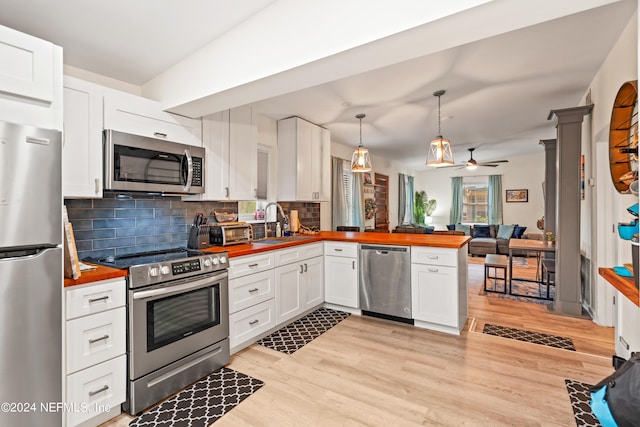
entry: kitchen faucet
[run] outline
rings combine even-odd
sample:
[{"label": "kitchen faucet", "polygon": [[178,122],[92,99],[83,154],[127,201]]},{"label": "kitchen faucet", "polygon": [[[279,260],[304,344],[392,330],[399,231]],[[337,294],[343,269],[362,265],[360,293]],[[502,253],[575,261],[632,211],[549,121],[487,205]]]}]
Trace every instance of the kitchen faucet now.
[{"label": "kitchen faucet", "polygon": [[[273,205],[276,206],[280,214],[284,220],[285,224],[289,224],[289,220],[287,216],[284,212],[281,206],[276,202],[271,202],[266,205],[264,209],[265,215],[265,220],[264,218],[265,224],[265,228],[266,230],[267,216],[267,211],[269,207]],[[284,232],[286,230],[283,230],[283,234]],[[277,215],[276,218],[277,220]]]}]

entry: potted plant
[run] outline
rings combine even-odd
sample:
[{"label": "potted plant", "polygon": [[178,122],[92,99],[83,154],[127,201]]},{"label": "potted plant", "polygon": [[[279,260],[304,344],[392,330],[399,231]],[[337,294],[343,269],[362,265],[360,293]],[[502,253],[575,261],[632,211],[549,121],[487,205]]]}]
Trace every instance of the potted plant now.
[{"label": "potted plant", "polygon": [[425,225],[425,218],[430,217],[435,210],[437,206],[437,202],[433,199],[429,199],[425,191],[416,191],[414,199],[414,210],[413,214],[414,222],[419,225]]}]

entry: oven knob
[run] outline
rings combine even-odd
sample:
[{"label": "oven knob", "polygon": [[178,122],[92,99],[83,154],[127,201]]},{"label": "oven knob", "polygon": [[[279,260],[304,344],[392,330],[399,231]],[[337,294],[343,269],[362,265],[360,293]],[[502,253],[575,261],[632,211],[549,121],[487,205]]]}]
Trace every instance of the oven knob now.
[{"label": "oven knob", "polygon": [[211,259],[209,258],[205,258],[203,261],[203,265],[208,268],[209,267],[210,267],[212,263],[211,264]]},{"label": "oven knob", "polygon": [[148,273],[150,277],[156,277],[159,275],[159,271],[157,267],[150,267]]},{"label": "oven knob", "polygon": [[211,261],[215,267],[216,266],[219,264],[219,259],[216,257],[212,257],[211,260]]},{"label": "oven knob", "polygon": [[161,274],[165,275],[170,274],[171,270],[170,270],[169,266],[162,266],[160,270]]},{"label": "oven knob", "polygon": [[225,256],[221,256],[220,259],[220,263],[223,264],[227,262],[226,258]]}]

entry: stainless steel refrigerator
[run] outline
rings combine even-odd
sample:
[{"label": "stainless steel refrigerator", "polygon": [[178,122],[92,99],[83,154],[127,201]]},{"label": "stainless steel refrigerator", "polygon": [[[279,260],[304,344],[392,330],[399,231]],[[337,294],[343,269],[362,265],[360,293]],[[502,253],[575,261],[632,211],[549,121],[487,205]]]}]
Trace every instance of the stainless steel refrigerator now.
[{"label": "stainless steel refrigerator", "polygon": [[0,426],[58,426],[62,424],[62,409],[54,404],[62,401],[62,293],[63,289],[62,258],[61,132],[13,124],[0,121]]}]

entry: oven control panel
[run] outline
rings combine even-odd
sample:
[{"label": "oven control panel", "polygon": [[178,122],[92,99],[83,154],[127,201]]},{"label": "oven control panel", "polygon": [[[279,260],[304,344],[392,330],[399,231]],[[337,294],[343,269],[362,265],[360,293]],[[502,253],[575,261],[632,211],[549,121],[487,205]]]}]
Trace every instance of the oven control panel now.
[{"label": "oven control panel", "polygon": [[174,263],[171,264],[172,272],[173,276],[187,273],[200,271],[201,269],[200,258],[195,260],[191,260]]}]

